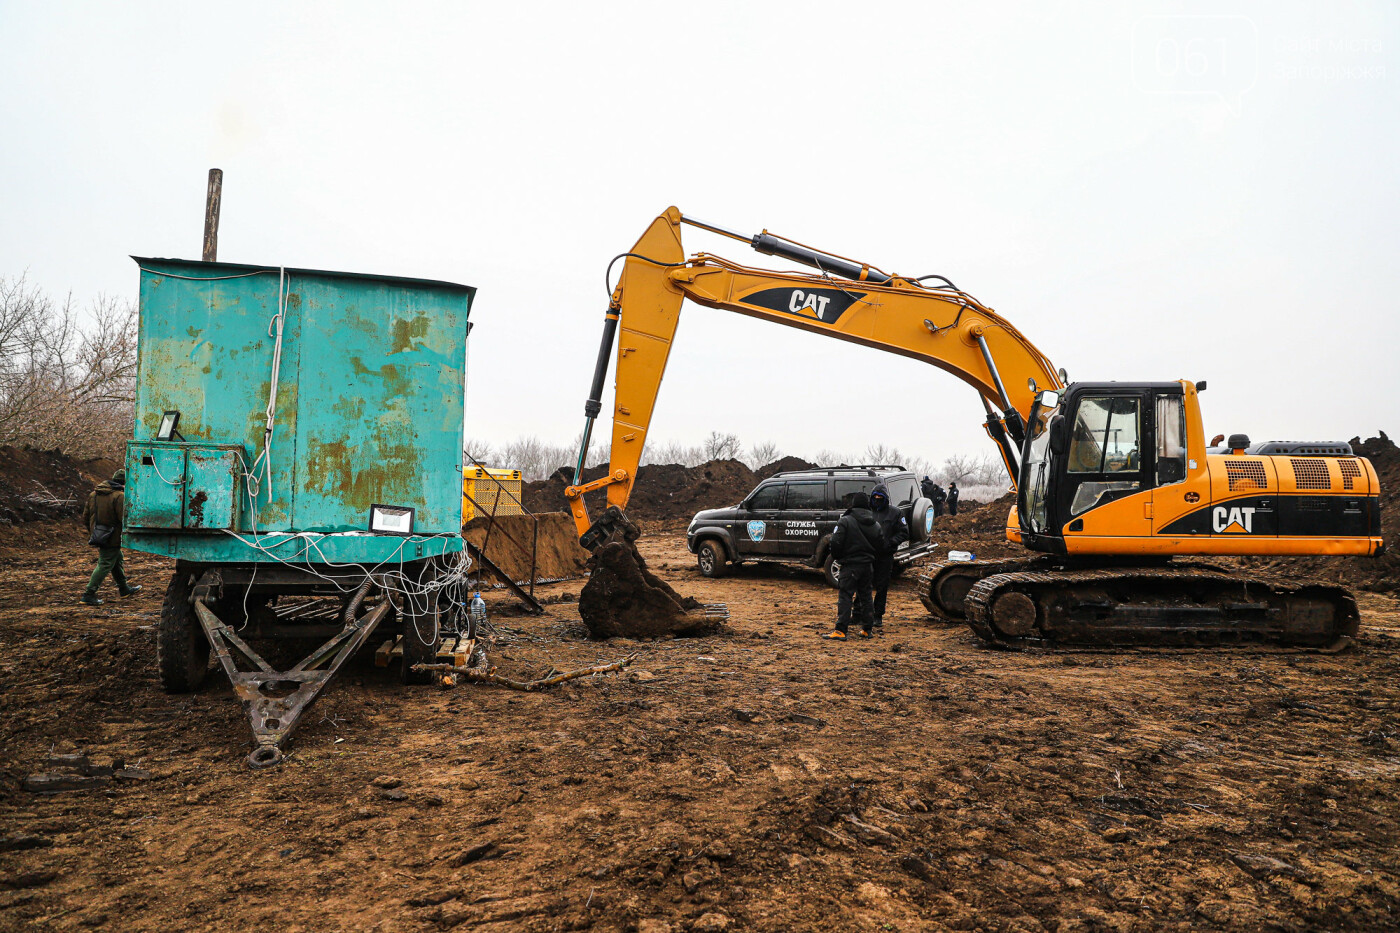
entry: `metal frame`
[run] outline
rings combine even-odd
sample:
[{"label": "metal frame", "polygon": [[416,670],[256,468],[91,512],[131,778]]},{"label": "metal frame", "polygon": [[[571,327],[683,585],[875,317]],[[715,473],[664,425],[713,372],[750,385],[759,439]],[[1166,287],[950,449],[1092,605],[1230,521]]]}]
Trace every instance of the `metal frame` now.
[{"label": "metal frame", "polygon": [[[282,749],[303,716],[344,663],[356,652],[390,612],[392,604],[387,597],[358,618],[352,617],[371,586],[372,578],[367,574],[346,611],[344,627],[288,671],[276,671],[231,628],[220,619],[206,603],[224,582],[219,571],[207,571],[195,588],[193,608],[212,649],[249,718],[255,747],[246,760],[252,768],[273,766],[285,758]],[[239,661],[254,670],[241,670]]]}]

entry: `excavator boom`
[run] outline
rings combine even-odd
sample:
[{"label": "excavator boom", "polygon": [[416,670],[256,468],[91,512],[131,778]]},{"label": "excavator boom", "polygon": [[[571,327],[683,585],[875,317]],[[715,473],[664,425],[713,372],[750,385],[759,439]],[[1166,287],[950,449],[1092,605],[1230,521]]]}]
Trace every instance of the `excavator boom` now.
[{"label": "excavator boom", "polygon": [[[1014,485],[1024,420],[1035,398],[1031,387],[1059,388],[1063,381],[1048,359],[1006,319],[949,283],[933,288],[764,232],[750,238],[686,216],[673,207],[657,217],[625,257],[626,261],[606,314],[604,332],[586,411],[586,425],[573,485],[566,493],[585,544],[597,538],[582,496],[605,487],[612,522],[629,501],[684,299],[929,362],[973,387],[988,409],[988,431],[996,441]],[[810,274],[753,269],[704,252],[685,258],[680,225],[689,224],[750,243],[755,249],[813,266],[820,271]],[[616,370],[610,474],[592,483],[582,485],[582,472],[595,418],[601,413],[601,395],[615,334]]]}]

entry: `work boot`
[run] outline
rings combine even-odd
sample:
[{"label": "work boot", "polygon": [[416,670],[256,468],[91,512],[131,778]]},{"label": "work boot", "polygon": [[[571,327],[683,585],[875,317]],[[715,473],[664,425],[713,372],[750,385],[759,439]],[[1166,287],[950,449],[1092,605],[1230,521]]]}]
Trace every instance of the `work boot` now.
[{"label": "work boot", "polygon": [[120,591],[120,596],[123,598],[127,598],[138,594],[143,588],[139,585],[132,585]]},{"label": "work boot", "polygon": [[823,640],[847,640],[847,633],[839,629],[836,629],[822,636]]},{"label": "work boot", "polygon": [[862,629],[859,634],[859,637],[863,639],[869,639],[873,637],[872,630],[868,629]]},{"label": "work boot", "polygon": [[91,606],[102,606],[105,602],[95,594],[85,592],[80,601],[84,604]]}]

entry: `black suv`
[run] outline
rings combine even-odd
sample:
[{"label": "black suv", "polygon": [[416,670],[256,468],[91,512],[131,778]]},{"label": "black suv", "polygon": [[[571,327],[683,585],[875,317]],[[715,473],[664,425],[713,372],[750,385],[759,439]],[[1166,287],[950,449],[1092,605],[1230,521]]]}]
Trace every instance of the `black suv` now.
[{"label": "black suv", "polygon": [[895,574],[933,550],[931,536],[934,512],[929,500],[921,497],[915,475],[901,467],[884,465],[817,469],[779,473],[761,483],[736,507],[699,511],[691,521],[687,534],[688,549],[697,555],[699,571],[708,578],[724,575],[728,563],[761,562],[799,563],[823,569],[828,583],[835,587],[839,564],[828,555],[830,535],[855,493],[869,494],[878,483],[888,488],[892,507],[902,508],[910,526],[911,540],[901,545],[895,556]]}]

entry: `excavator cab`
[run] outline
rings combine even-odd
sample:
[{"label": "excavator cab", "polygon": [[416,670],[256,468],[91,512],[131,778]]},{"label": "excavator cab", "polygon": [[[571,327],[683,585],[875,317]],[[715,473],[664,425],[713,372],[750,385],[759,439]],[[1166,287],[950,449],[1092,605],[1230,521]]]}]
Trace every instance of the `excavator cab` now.
[{"label": "excavator cab", "polygon": [[[1140,537],[1152,535],[1152,505],[1154,490],[1186,481],[1188,468],[1204,472],[1203,458],[1188,459],[1187,428],[1188,384],[1181,382],[1138,383],[1076,383],[1063,390],[1041,390],[1033,403],[1023,448],[1018,509],[1022,543],[1036,551],[1067,554],[1066,535],[1085,531],[1087,521],[1099,537]],[[1192,413],[1196,413],[1194,390],[1189,390]],[[1114,505],[1130,498],[1137,502]]]}]

